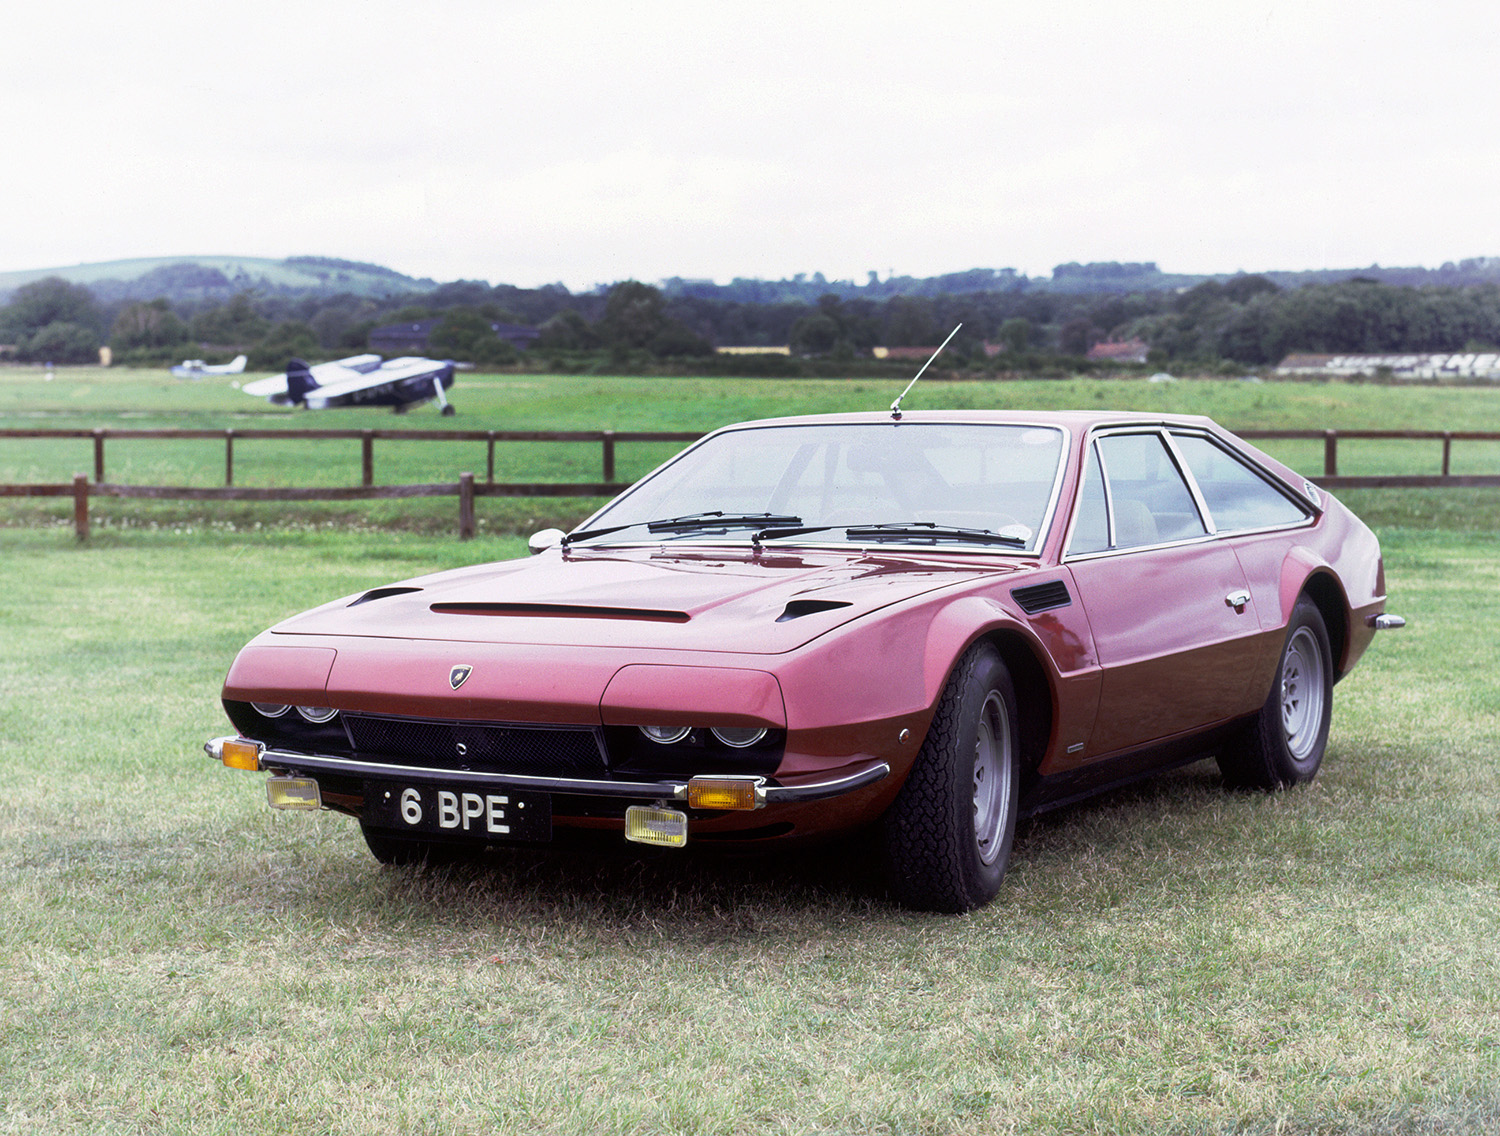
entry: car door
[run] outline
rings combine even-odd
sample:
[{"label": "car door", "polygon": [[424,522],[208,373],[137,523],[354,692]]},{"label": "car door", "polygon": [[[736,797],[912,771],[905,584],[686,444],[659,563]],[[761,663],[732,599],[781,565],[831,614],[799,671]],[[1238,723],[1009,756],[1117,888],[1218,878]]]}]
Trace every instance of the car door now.
[{"label": "car door", "polygon": [[1211,536],[1205,510],[1178,466],[1176,455],[1160,431],[1137,429],[1100,434],[1091,444],[1066,559],[1092,630],[1102,674],[1098,715],[1084,756],[1087,760],[1190,731],[1248,712],[1247,691],[1259,622],[1246,578],[1232,546]]}]

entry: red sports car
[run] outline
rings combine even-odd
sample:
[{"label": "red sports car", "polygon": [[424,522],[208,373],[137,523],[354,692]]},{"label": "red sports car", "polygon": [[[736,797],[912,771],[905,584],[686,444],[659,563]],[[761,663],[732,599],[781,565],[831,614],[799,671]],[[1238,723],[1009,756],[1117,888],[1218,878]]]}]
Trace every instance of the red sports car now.
[{"label": "red sports car", "polygon": [[1212,753],[1230,784],[1272,789],[1313,778],[1325,753],[1334,683],[1352,669],[1379,628],[1390,626],[1379,546],[1371,531],[1327,493],[1204,418],[1092,413],[900,412],[759,420],[715,431],[640,481],[571,533],[538,533],[531,558],[437,573],[342,598],[276,625],[238,653],[222,692],[236,734],[208,742],[207,752],[230,767],[270,771],[269,798],[277,808],[331,808],[355,817],[378,860],[401,863],[594,828],[648,845],[755,844],[876,827],[891,890],[904,904],[960,912],[990,901],[1005,874],[1017,818]]}]

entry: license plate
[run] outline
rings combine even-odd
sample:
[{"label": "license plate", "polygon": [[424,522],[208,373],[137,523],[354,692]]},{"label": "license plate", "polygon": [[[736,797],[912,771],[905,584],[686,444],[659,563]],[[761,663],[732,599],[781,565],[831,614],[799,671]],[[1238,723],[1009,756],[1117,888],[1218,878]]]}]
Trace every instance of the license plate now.
[{"label": "license plate", "polygon": [[424,834],[467,838],[483,841],[547,841],[551,839],[550,797],[546,794],[485,787],[420,786],[383,782],[365,783],[365,822],[378,828]]}]

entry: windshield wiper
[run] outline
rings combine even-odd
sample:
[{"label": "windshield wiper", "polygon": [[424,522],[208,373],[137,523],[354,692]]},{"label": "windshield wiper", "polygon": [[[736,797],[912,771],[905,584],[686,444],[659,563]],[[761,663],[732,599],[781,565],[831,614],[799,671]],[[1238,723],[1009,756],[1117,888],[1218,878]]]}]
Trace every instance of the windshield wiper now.
[{"label": "windshield wiper", "polygon": [[633,522],[572,533],[562,539],[565,545],[643,525],[652,533],[680,533],[737,527],[792,526],[801,525],[801,518],[794,515],[768,513],[725,513],[721,511],[710,511],[644,522]]},{"label": "windshield wiper", "polygon": [[788,526],[800,525],[802,519],[796,515],[768,513],[724,513],[719,510],[657,521],[648,522],[647,527],[650,532],[684,532],[705,529],[736,527]]},{"label": "windshield wiper", "polygon": [[940,525],[932,522],[915,521],[855,526],[845,529],[845,536],[850,539],[871,539],[875,540],[925,538],[988,544],[1000,544],[1025,548],[1029,539],[988,529]]},{"label": "windshield wiper", "polygon": [[769,527],[761,530],[752,535],[752,543],[758,545],[764,540],[785,538],[829,531],[841,527],[836,525],[802,526],[798,525],[791,527]]}]

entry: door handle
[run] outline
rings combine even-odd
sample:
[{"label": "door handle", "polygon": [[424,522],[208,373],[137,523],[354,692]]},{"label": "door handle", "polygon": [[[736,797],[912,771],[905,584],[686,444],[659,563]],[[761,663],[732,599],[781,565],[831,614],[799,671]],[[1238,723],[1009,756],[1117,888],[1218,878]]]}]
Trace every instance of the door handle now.
[{"label": "door handle", "polygon": [[1252,596],[1244,589],[1231,592],[1225,596],[1225,603],[1237,613],[1242,615]]}]

